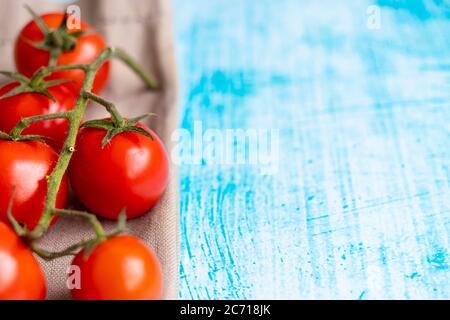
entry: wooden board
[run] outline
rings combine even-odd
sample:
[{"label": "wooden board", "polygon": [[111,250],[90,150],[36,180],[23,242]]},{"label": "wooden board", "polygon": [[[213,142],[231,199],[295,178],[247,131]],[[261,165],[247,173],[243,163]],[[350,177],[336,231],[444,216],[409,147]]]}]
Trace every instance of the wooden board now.
[{"label": "wooden board", "polygon": [[381,30],[367,29],[367,8],[378,1],[218,0],[175,0],[178,51],[182,88],[182,127],[193,133],[195,121],[202,121],[204,129],[251,128],[256,129],[275,128],[280,130],[280,165],[278,174],[264,177],[257,166],[186,165],[181,168],[181,220],[182,232],[181,297],[199,299],[255,298],[450,299],[450,232],[450,68],[449,5],[435,1],[380,1]]}]

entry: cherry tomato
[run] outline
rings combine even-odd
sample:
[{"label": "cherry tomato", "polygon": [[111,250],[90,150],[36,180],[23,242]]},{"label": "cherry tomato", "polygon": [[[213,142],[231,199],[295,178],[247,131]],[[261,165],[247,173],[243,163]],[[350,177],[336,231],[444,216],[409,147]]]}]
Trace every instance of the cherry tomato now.
[{"label": "cherry tomato", "polygon": [[[49,65],[50,55],[48,51],[34,47],[30,42],[38,42],[44,40],[44,35],[33,19],[21,31],[15,45],[15,60],[18,71],[28,77],[31,77],[33,73],[41,67]],[[59,57],[57,61],[57,65],[75,64],[86,64],[91,63],[106,46],[102,37],[97,33],[93,32],[89,32],[77,38],[76,45],[73,50],[63,52]],[[70,79],[75,80],[78,90],[80,89],[84,78],[84,72],[81,70],[71,70],[53,73],[48,79]],[[93,92],[100,93],[105,86],[109,75],[109,62],[106,62],[97,72],[93,87]],[[46,23],[51,30],[58,28],[64,18],[64,14],[60,13],[51,13],[41,16],[42,20]],[[81,21],[79,29],[70,30],[71,33],[83,30],[93,30],[89,25]]]},{"label": "cherry tomato", "polygon": [[0,221],[0,300],[41,300],[45,299],[46,293],[46,283],[44,274],[39,264],[29,249],[23,244],[18,236],[5,224]]},{"label": "cherry tomato", "polygon": [[157,300],[162,298],[162,271],[156,254],[141,241],[137,238],[132,236],[118,236],[109,239],[96,246],[86,259],[82,250],[74,259],[71,265],[79,267],[80,282],[80,286],[71,290],[72,297],[77,300]]},{"label": "cherry tomato", "polygon": [[[71,84],[60,84],[47,88],[48,92],[54,96],[56,102],[42,94],[36,93],[23,93],[7,98],[0,98],[0,131],[8,132],[23,118],[38,115],[46,114],[69,111],[73,108],[77,97]],[[68,120],[64,119],[50,120],[37,122],[32,124],[23,131],[23,134],[34,134],[49,137],[48,143],[57,150],[60,150],[66,138],[68,129]],[[13,89],[19,85],[18,83],[10,83],[0,89],[0,97]]]},{"label": "cherry tomato", "polygon": [[116,136],[102,148],[102,142],[107,130],[87,127],[80,130],[76,147],[69,169],[69,175],[72,187],[78,199],[92,212],[103,217],[111,219],[117,219],[122,209],[126,208],[127,218],[134,218],[147,213],[156,203],[163,193],[168,181],[168,170],[169,166],[167,153],[162,143],[155,133],[143,125],[138,124],[153,136],[154,140],[141,134],[133,132],[125,132]]},{"label": "cherry tomato", "polygon": [[[16,220],[26,225],[31,231],[37,225],[42,213],[47,192],[47,182],[46,177],[51,174],[58,158],[57,154],[51,147],[44,143],[37,141],[12,141],[0,140],[0,220],[9,223],[7,212],[8,205],[14,188],[15,192],[13,201],[12,212]],[[66,177],[63,178],[57,197],[56,208],[63,208],[66,201],[68,190],[68,182]]]}]

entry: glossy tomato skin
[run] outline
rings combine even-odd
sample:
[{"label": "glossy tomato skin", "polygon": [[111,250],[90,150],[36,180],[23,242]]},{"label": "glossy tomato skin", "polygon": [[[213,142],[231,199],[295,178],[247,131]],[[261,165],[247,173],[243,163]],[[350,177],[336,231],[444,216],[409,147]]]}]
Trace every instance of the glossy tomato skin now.
[{"label": "glossy tomato skin", "polygon": [[[74,86],[70,84],[60,84],[48,88],[49,93],[53,95],[56,101],[54,101],[42,94],[36,93],[24,93],[6,98],[0,98],[0,131],[9,132],[21,119],[32,116],[48,114],[69,111],[74,107],[77,97]],[[56,119],[37,122],[32,124],[23,131],[23,134],[34,134],[49,137],[48,143],[56,150],[60,150],[66,138],[68,129],[68,120],[64,119]],[[10,83],[0,89],[0,96],[6,94],[19,85],[18,83]]]},{"label": "glossy tomato skin", "polygon": [[[47,182],[46,177],[51,174],[58,158],[57,153],[49,146],[43,142],[35,141],[12,141],[0,140],[0,220],[9,223],[7,212],[8,205],[14,188],[15,192],[13,201],[12,212],[15,219],[24,224],[31,230],[37,225],[42,213],[47,192]],[[68,190],[68,184],[67,177],[64,176],[57,196],[56,207],[63,208],[66,201]]]},{"label": "glossy tomato skin", "polygon": [[[48,51],[36,48],[29,43],[29,41],[34,42],[43,40],[44,36],[34,21],[32,20],[21,31],[15,45],[15,60],[16,66],[19,72],[29,77],[42,66],[48,66],[50,55]],[[76,64],[84,64],[91,63],[106,46],[102,37],[98,33],[92,32],[81,36],[77,39],[77,43],[74,50],[62,53],[57,60],[57,65]],[[84,77],[84,72],[80,70],[71,70],[53,73],[48,79],[71,79],[75,81],[77,89],[80,90]],[[100,93],[106,85],[109,75],[109,62],[107,62],[97,72],[93,87],[93,92]],[[64,15],[61,13],[51,13],[41,16],[50,29],[56,29],[62,22]],[[73,32],[81,30],[92,29],[88,24],[81,22],[80,30],[74,29]]]},{"label": "glossy tomato skin", "polygon": [[149,129],[142,125],[138,125],[146,130],[153,136],[154,140],[141,134],[133,132],[128,132],[117,135],[103,149],[101,143],[106,133],[104,129],[90,128],[84,128],[80,130],[76,147],[69,169],[69,175],[72,187],[78,199],[92,212],[100,216],[110,219],[117,219],[122,209],[126,208],[127,218],[135,218],[148,212],[156,203],[162,195],[166,187],[168,181],[169,165],[167,153],[160,139]]},{"label": "glossy tomato skin", "polygon": [[161,266],[155,253],[149,248],[138,238],[131,236],[119,236],[109,239],[96,246],[86,259],[81,251],[73,260],[72,265],[79,267],[81,280],[79,289],[71,289],[72,297],[77,300],[157,300],[162,298],[162,290],[163,286]]},{"label": "glossy tomato skin", "polygon": [[19,237],[15,234],[13,230],[4,223],[0,222],[0,300],[41,300],[45,299],[46,293],[46,283],[44,274],[40,266],[29,249],[22,243]]}]

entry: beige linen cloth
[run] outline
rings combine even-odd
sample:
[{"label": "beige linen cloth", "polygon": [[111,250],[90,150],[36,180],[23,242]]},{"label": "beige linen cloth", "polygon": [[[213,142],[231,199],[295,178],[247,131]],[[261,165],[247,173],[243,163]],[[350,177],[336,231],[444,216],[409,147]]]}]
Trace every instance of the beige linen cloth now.
[{"label": "beige linen cloth", "polygon": [[[162,138],[170,152],[170,136],[176,125],[176,110],[177,82],[174,58],[170,1],[166,0],[82,0],[73,2],[81,8],[81,18],[90,24],[104,36],[108,45],[122,47],[140,62],[147,70],[151,70],[157,77],[163,87],[158,93],[146,91],[141,80],[117,59],[112,62],[112,70],[108,89],[101,95],[115,102],[125,116],[135,116],[149,112],[157,113],[157,117],[149,120],[150,127]],[[164,274],[164,299],[178,299],[179,261],[179,208],[178,181],[176,168],[172,164],[170,183],[164,196],[151,212],[143,217],[128,222],[128,232],[138,236],[155,249],[161,261]],[[43,13],[54,10],[63,10],[67,4],[54,0],[0,0],[0,70],[14,70],[13,57],[14,39],[30,17],[23,6],[26,2],[39,13]],[[92,235],[91,229],[84,222],[65,218],[59,220],[41,242],[42,246],[51,251],[61,250],[70,244]],[[48,281],[48,299],[70,299],[70,294],[66,286],[67,272],[71,259],[67,257],[50,262],[42,262]],[[88,118],[106,115],[100,106],[92,104],[88,108]],[[112,222],[103,221],[109,231],[115,226]]]}]

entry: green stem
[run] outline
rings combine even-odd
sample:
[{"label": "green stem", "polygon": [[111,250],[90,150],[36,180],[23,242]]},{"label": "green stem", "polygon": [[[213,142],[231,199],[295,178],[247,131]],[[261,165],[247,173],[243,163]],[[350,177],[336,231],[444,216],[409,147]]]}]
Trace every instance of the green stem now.
[{"label": "green stem", "polygon": [[50,29],[40,16],[32,10],[30,6],[26,5],[25,6],[25,7],[31,15],[33,18],[33,19],[41,31],[45,34],[50,33],[51,31]]},{"label": "green stem", "polygon": [[101,223],[99,221],[96,216],[91,214],[87,212],[75,210],[61,209],[52,209],[51,211],[54,215],[66,217],[79,217],[84,219],[89,223],[91,224],[95,233],[98,238],[105,238],[106,234]]},{"label": "green stem", "polygon": [[115,57],[119,58],[121,60],[137,74],[141,77],[141,79],[145,82],[149,89],[154,89],[152,90],[158,89],[158,83],[156,79],[150,74],[144,70],[141,66],[122,49],[118,48],[115,48],[113,53]]},{"label": "green stem", "polygon": [[17,72],[1,71],[0,70],[0,74],[6,77],[10,78],[14,80],[16,80],[22,83],[27,83],[31,80],[29,79],[23,75]]},{"label": "green stem", "polygon": [[17,220],[13,217],[12,212],[12,207],[13,205],[16,188],[17,187],[13,186],[12,190],[7,209],[7,212],[8,218],[13,228],[17,235],[21,237],[25,235],[27,231],[26,229],[19,224]]},{"label": "green stem", "polygon": [[34,241],[27,242],[30,249],[40,257],[45,260],[49,261],[58,258],[70,255],[74,255],[77,254],[78,250],[92,243],[92,239],[87,239],[89,240],[84,240],[80,242],[70,246],[67,248],[61,251],[55,252],[51,252],[39,247]]},{"label": "green stem", "polygon": [[49,34],[51,40],[55,46],[56,47],[62,47],[63,43],[64,42],[62,37],[61,37],[60,33],[53,31]]},{"label": "green stem", "polygon": [[45,77],[57,71],[79,70],[82,70],[86,72],[88,65],[82,64],[74,64],[72,65],[64,65],[58,66],[54,65],[47,67],[43,67],[36,71],[36,73],[32,76],[30,84],[35,87],[39,85]]},{"label": "green stem", "polygon": [[21,119],[21,121],[11,130],[10,134],[13,139],[17,139],[21,135],[22,131],[32,123],[46,120],[63,119],[69,119],[71,113],[69,112],[62,112],[58,113],[48,114],[33,116]]},{"label": "green stem", "polygon": [[48,65],[51,66],[57,66],[57,62],[58,58],[61,53],[61,50],[57,49],[53,49],[51,50],[50,51],[50,55]]},{"label": "green stem", "polygon": [[114,103],[108,101],[99,96],[89,92],[83,91],[80,94],[89,99],[99,104],[104,106],[111,115],[111,117],[114,123],[117,127],[121,127],[125,122],[125,120],[118,111]]},{"label": "green stem", "polygon": [[52,260],[60,257],[77,254],[80,249],[86,249],[85,253],[89,253],[94,247],[106,239],[117,236],[124,231],[126,223],[126,215],[124,210],[118,220],[117,226],[111,233],[106,234],[101,224],[95,216],[86,212],[73,210],[55,209],[51,211],[58,216],[71,217],[80,217],[88,221],[92,226],[96,234],[94,238],[90,239],[86,239],[72,245],[63,250],[55,252],[51,252],[40,247],[32,240],[28,239],[27,244],[32,251],[45,260]]},{"label": "green stem", "polygon": [[[79,128],[81,124],[86,108],[89,99],[84,95],[80,94],[68,118],[69,122],[69,128],[66,140],[59,156],[59,158],[52,172],[48,178],[47,191],[47,195],[43,213],[36,227],[26,235],[29,240],[39,239],[47,230],[53,218],[57,196],[63,177],[68,167],[70,160],[75,149],[75,145]],[[150,89],[156,88],[156,81],[138,65],[138,63],[122,50],[109,47],[103,50],[92,63],[88,65],[58,66],[43,68],[35,74],[34,78],[41,79],[52,72],[73,69],[80,69],[85,71],[85,76],[81,92],[91,92],[96,72],[110,58],[115,57],[122,61],[140,76]]]}]

